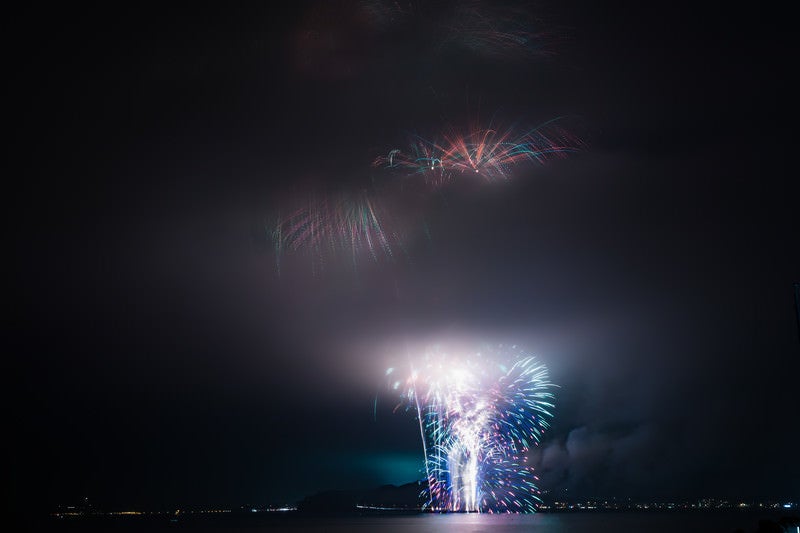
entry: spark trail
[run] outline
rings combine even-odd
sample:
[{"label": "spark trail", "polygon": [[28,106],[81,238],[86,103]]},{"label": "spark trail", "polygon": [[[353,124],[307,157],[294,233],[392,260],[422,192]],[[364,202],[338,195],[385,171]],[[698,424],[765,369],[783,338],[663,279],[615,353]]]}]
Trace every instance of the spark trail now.
[{"label": "spark trail", "polygon": [[377,198],[366,194],[340,194],[311,197],[285,214],[279,216],[267,229],[271,235],[279,271],[282,257],[286,252],[305,252],[309,254],[315,271],[325,270],[326,262],[337,256],[345,256],[356,266],[360,258],[365,254],[376,262],[383,260],[392,261],[397,250],[402,248],[402,234],[392,224],[394,219]]}]

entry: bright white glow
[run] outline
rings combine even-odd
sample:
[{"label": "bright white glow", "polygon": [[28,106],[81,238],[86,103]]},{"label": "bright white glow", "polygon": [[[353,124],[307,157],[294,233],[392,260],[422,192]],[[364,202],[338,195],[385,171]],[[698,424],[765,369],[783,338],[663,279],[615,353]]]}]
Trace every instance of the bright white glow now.
[{"label": "bright white glow", "polygon": [[[537,500],[535,478],[526,463],[526,455],[531,446],[537,444],[548,424],[553,395],[547,389],[552,386],[547,379],[547,370],[530,355],[500,346],[496,348],[488,347],[487,353],[458,350],[453,354],[434,345],[415,360],[409,356],[410,373],[403,395],[417,414],[429,487],[428,509],[461,512],[534,512]],[[397,382],[391,380],[389,386],[397,390]]]}]

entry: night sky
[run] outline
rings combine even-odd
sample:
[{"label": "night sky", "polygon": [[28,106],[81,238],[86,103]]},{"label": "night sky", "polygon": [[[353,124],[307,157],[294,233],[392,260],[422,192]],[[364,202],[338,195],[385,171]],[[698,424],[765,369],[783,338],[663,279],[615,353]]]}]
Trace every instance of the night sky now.
[{"label": "night sky", "polygon": [[[321,490],[401,484],[421,478],[422,455],[417,424],[386,388],[384,370],[406,347],[459,338],[522,345],[549,366],[557,400],[552,428],[530,460],[551,495],[677,499],[702,496],[800,498],[799,424],[800,339],[793,284],[800,281],[794,75],[795,32],[787,15],[757,6],[565,1],[534,3],[317,1],[268,4],[190,3],[180,8],[151,4],[37,7],[18,15],[7,104],[21,120],[10,129],[5,224],[12,252],[6,255],[7,416],[11,419],[10,500],[21,509],[46,509],[87,498],[105,507],[143,507],[290,502]],[[448,126],[472,123],[538,124],[559,116],[583,142],[580,151],[539,164],[519,165],[507,179],[492,183],[463,180],[411,209],[403,201],[388,205],[415,228],[393,261],[326,257],[323,271],[303,251],[277,258],[268,232],[273,214],[310,195],[362,191],[391,179],[370,164],[392,148],[406,148],[408,132],[433,135]],[[531,29],[540,41],[499,48],[465,39],[466,7],[501,28],[512,21]]]}]

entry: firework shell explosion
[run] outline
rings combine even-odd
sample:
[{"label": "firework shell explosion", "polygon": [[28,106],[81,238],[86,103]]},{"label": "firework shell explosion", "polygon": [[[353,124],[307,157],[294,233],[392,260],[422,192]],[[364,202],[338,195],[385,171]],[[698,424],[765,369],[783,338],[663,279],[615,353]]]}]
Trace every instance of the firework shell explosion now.
[{"label": "firework shell explosion", "polygon": [[527,164],[544,164],[555,158],[562,158],[583,148],[583,141],[563,125],[564,119],[553,119],[536,127],[522,130],[513,127],[504,129],[474,125],[462,130],[451,127],[440,134],[438,141],[429,141],[418,135],[411,136],[408,150],[391,149],[372,161],[373,173],[370,183],[357,189],[303,196],[284,203],[267,222],[266,230],[274,248],[277,270],[280,275],[285,255],[306,254],[311,260],[313,273],[320,273],[343,261],[355,269],[368,258],[375,263],[393,263],[400,257],[408,257],[409,245],[414,236],[428,235],[427,214],[436,203],[432,200],[443,187],[469,183],[493,183],[511,178],[515,167]]},{"label": "firework shell explosion", "polygon": [[499,129],[474,125],[464,130],[451,128],[440,136],[440,140],[430,141],[418,135],[412,135],[409,144],[410,150],[392,149],[384,156],[377,157],[373,162],[373,167],[389,169],[408,176],[422,176],[425,184],[434,188],[448,184],[460,177],[476,175],[485,182],[492,182],[509,178],[514,167],[524,164],[543,164],[554,158],[562,158],[583,148],[583,142],[563,126],[560,119],[553,119],[536,127],[520,131],[516,128]]},{"label": "firework shell explosion", "polygon": [[554,406],[553,384],[549,381],[547,368],[534,357],[512,346],[506,347],[501,345],[467,353],[450,353],[437,348],[428,350],[419,360],[411,362],[408,375],[400,378],[396,367],[387,370],[391,388],[400,391],[402,401],[399,405],[415,413],[419,423],[428,483],[427,509],[441,512],[534,513],[540,499],[533,468],[527,464],[529,450],[538,444],[549,424]]}]

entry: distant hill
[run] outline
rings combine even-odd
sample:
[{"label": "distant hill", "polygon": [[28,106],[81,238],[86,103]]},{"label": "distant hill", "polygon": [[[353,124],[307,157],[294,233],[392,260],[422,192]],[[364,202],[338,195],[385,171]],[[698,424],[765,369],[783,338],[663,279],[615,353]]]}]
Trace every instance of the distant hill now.
[{"label": "distant hill", "polygon": [[419,511],[426,500],[421,496],[426,487],[425,482],[419,481],[398,486],[394,485],[384,485],[374,489],[364,490],[334,490],[320,492],[305,498],[297,504],[297,512],[313,514],[383,512],[400,512]]}]

